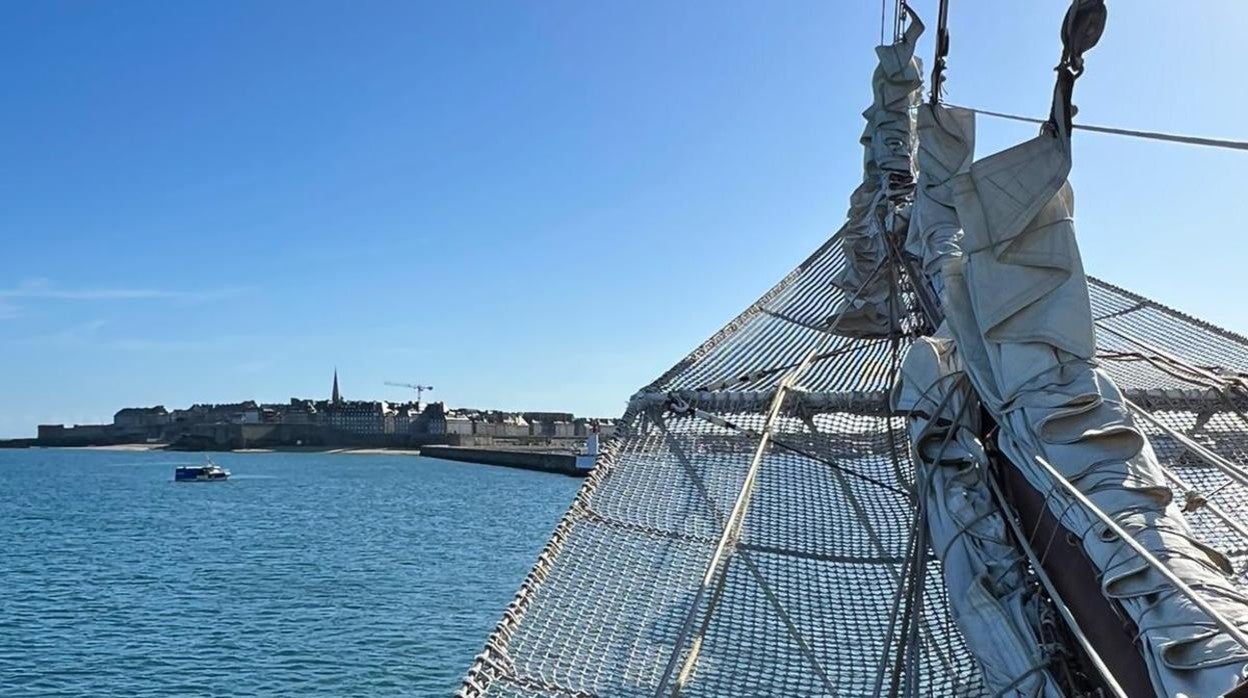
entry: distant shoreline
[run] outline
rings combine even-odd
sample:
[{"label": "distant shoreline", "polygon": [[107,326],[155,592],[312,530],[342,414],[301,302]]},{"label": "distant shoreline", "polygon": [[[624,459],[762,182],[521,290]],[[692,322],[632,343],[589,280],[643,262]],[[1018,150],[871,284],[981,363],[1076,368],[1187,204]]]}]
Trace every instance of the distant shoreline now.
[{"label": "distant shoreline", "polygon": [[585,477],[592,467],[593,457],[563,449],[517,448],[488,448],[428,445],[422,450],[415,448],[295,446],[198,451],[170,448],[166,443],[131,443],[124,444],[73,446],[35,445],[25,447],[49,450],[82,450],[119,453],[156,452],[187,455],[188,461],[196,458],[190,454],[232,453],[247,454],[294,453],[372,456],[415,456],[448,461],[455,461],[528,470],[579,477]]},{"label": "distant shoreline", "polygon": [[117,444],[111,445],[77,446],[36,446],[33,448],[128,452],[166,451],[170,453],[233,453],[252,454],[275,453],[308,453],[354,455],[399,455],[420,456],[419,449],[404,448],[374,448],[326,447],[283,447],[235,449],[216,451],[188,451],[168,448],[168,444]]}]

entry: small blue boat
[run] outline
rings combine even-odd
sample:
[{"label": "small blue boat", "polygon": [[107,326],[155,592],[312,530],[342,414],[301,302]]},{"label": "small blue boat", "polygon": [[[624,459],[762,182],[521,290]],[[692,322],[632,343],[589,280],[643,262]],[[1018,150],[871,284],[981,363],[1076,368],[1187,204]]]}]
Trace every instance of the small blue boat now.
[{"label": "small blue boat", "polygon": [[231,472],[213,463],[209,460],[204,466],[180,466],[175,469],[175,482],[200,482],[223,481],[229,478]]}]

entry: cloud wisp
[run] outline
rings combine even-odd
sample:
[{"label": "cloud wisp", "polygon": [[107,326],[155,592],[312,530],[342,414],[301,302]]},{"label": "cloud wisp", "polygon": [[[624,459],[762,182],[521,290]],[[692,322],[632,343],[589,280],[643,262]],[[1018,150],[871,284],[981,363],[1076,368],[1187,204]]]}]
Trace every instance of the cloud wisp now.
[{"label": "cloud wisp", "polygon": [[16,305],[0,298],[0,321],[5,320],[17,319],[23,316],[21,309]]},{"label": "cloud wisp", "polygon": [[164,300],[203,302],[236,296],[252,290],[244,287],[226,287],[193,291],[150,288],[63,288],[55,285],[48,281],[42,279],[26,281],[12,288],[0,288],[0,303],[10,307],[14,305],[11,301],[26,300],[84,301]]},{"label": "cloud wisp", "polygon": [[5,338],[2,342],[7,345],[30,346],[43,346],[63,348],[80,346],[94,343],[99,331],[109,323],[104,319],[93,319],[49,332],[23,337]]},{"label": "cloud wisp", "polygon": [[250,335],[214,335],[202,338],[112,336],[104,329],[115,325],[106,319],[93,319],[64,327],[54,331],[21,337],[0,338],[0,345],[70,349],[108,350],[126,352],[198,352],[236,351],[241,348],[270,345],[282,338],[270,336]]}]

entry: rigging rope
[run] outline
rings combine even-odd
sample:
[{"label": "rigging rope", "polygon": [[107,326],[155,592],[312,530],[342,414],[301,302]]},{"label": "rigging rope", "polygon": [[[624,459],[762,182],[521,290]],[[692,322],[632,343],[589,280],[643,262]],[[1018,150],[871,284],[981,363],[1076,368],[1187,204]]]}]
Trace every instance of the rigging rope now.
[{"label": "rigging rope", "polygon": [[1112,517],[1106,513],[1074,485],[1051,464],[1038,455],[1033,455],[1033,460],[1059,485],[1085,509],[1101,522],[1105,529],[1112,532],[1121,542],[1129,547],[1147,564],[1163,576],[1170,585],[1204,613],[1220,629],[1244,649],[1248,649],[1248,635],[1203,598],[1151,552],[1134,538],[1131,533]]},{"label": "rigging rope", "polygon": [[1032,571],[1050,597],[1054,606],[1066,624],[1069,630],[1109,689],[1118,698],[1128,697],[1081,628],[1032,549],[1025,541],[1023,528],[1006,507],[1008,501],[994,478],[985,474],[984,476],[1002,512],[1002,516],[1031,565]]},{"label": "rigging rope", "polygon": [[[1101,133],[1190,145],[1203,146],[1235,150],[1248,151],[1248,141],[1209,138],[1094,125],[1080,124],[1073,124],[1072,129]],[[1036,124],[1047,124],[1050,120],[949,104],[951,108],[963,109],[980,115]]]},{"label": "rigging rope", "polygon": [[881,0],[880,7],[880,35],[879,44],[884,45],[887,0]]},{"label": "rigging rope", "polygon": [[948,0],[940,0],[937,28],[935,39],[935,53],[932,70],[930,100],[933,105],[939,102],[944,79],[944,71],[946,67],[946,59],[949,48],[949,35],[947,26],[948,12]]},{"label": "rigging rope", "polygon": [[[893,17],[893,42],[900,40],[903,31],[904,17],[908,11],[908,7],[905,0],[894,0]],[[888,0],[881,0],[880,7],[880,38],[879,43],[882,47],[885,43],[886,33],[887,10]]]}]

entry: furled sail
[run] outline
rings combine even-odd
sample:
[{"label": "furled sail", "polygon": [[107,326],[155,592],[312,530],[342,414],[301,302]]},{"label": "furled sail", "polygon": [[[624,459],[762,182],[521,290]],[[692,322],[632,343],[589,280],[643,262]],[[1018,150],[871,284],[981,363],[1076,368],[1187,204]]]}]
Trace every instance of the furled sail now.
[{"label": "furled sail", "polygon": [[1012,541],[1004,512],[981,475],[989,460],[977,435],[981,433],[978,400],[964,376],[953,340],[947,336],[921,337],[908,349],[893,397],[893,409],[910,415],[917,490],[933,550],[941,561],[952,615],[981,667],[986,688],[997,695],[1062,697],[1065,691],[1048,670],[1053,661],[1043,629],[1044,607],[1035,587],[1028,583],[1027,561]]},{"label": "furled sail", "polygon": [[905,245],[907,252],[920,261],[922,270],[933,284],[938,295],[944,292],[941,267],[962,255],[961,239],[963,235],[956,211],[952,186],[954,177],[969,170],[974,152],[975,125],[974,114],[966,110],[925,103],[917,109],[919,175]]},{"label": "furled sail", "polygon": [[[964,376],[955,343],[946,330],[932,337],[919,337],[907,352],[891,399],[894,412],[910,415],[918,495],[933,549],[942,563],[952,614],[982,669],[984,683],[995,695],[1060,696],[1064,693],[1047,668],[1051,661],[1042,629],[1042,603],[1027,575],[1027,562],[1008,534],[1006,516],[982,476],[988,460],[980,435],[979,400]],[[918,106],[918,178],[906,244],[939,294],[944,288],[941,268],[961,260],[962,232],[954,206],[952,182],[971,167],[974,144],[974,114],[933,104]]]},{"label": "furled sail", "polygon": [[897,313],[891,303],[892,287],[885,269],[889,254],[886,237],[907,230],[909,205],[914,179],[913,151],[915,139],[912,110],[919,102],[922,83],[922,64],[915,55],[915,46],[925,27],[911,11],[912,22],[897,43],[877,47],[878,64],[872,79],[874,102],[863,114],[867,124],[860,140],[864,148],[864,173],[862,182],[851,195],[847,220],[838,235],[847,264],[831,281],[846,296],[829,317],[837,332],[850,336],[882,337],[898,330]]},{"label": "furled sail", "polygon": [[[1101,592],[1134,623],[1138,638],[1122,637],[1123,646],[1136,639],[1154,691],[1159,695],[1215,696],[1227,693],[1248,679],[1248,651],[1211,622],[1210,614],[1126,546],[1115,531],[1062,490],[1047,466],[1054,468],[1193,589],[1224,618],[1236,625],[1248,626],[1248,597],[1231,582],[1229,561],[1195,537],[1176,503],[1155,455],[1114,380],[1096,361],[1092,311],[1073,226],[1073,196],[1067,177],[1070,167],[1070,90],[1074,77],[1058,81],[1051,125],[1032,140],[976,162],[938,191],[952,194],[953,211],[964,229],[960,236],[949,232],[955,227],[947,200],[921,200],[915,218],[931,220],[912,241],[924,252],[925,268],[942,292],[942,308],[957,346],[945,360],[962,369],[1000,428],[997,443],[1005,456],[1043,500],[1066,534],[1075,538],[1101,581]],[[935,104],[924,112],[953,125],[962,117]],[[1078,558],[1052,561],[1054,567],[1083,564]],[[987,614],[979,622],[996,622]]]}]

